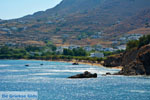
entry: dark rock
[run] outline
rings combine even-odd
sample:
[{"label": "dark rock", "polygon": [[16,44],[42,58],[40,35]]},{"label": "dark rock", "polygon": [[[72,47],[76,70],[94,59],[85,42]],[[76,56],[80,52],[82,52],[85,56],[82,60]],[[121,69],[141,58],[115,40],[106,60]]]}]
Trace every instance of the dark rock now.
[{"label": "dark rock", "polygon": [[123,66],[123,69],[119,72],[114,74],[117,75],[150,75],[150,45],[146,45],[140,48],[135,48],[131,50],[127,50],[123,53],[116,55],[108,57],[105,61],[104,59],[104,63],[103,65],[107,67],[112,67]]},{"label": "dark rock", "polygon": [[139,62],[133,61],[135,62],[131,62],[130,64],[124,66],[122,70],[117,74],[119,75],[145,75],[145,70],[142,63],[140,62]]},{"label": "dark rock", "polygon": [[123,69],[119,72],[114,75],[150,75],[150,45],[145,45],[147,46],[144,46],[139,49],[134,49],[131,51],[126,51],[126,53],[124,53],[122,60],[122,64],[121,64],[123,67]]},{"label": "dark rock", "polygon": [[131,63],[132,62],[136,60],[137,52],[138,54],[138,49],[136,48],[133,49],[129,51],[126,51],[124,52],[122,57],[121,59],[122,63],[121,61],[121,66],[124,66]]},{"label": "dark rock", "polygon": [[29,66],[27,63],[25,66]]},{"label": "dark rock", "polygon": [[69,78],[97,78],[97,74],[96,73],[92,74],[90,72],[86,71],[82,74],[78,74],[74,76],[68,77]]},{"label": "dark rock", "polygon": [[129,51],[125,51],[124,53],[119,54],[107,57],[107,58],[108,59],[104,60],[104,64],[103,65],[107,67],[113,67],[122,66],[126,66],[126,65],[131,63],[131,62],[135,61],[137,56],[138,52],[137,48],[134,49]]},{"label": "dark rock", "polygon": [[149,50],[144,51],[146,52],[143,52],[138,55],[138,59],[141,63],[142,61],[143,67],[144,65],[145,73],[146,75],[150,75],[150,47]]},{"label": "dark rock", "polygon": [[72,63],[72,65],[79,65],[79,63]]},{"label": "dark rock", "polygon": [[107,72],[106,75],[111,75],[111,73],[109,72]]},{"label": "dark rock", "polygon": [[102,76],[113,75],[109,72],[105,73],[107,74],[102,74]]},{"label": "dark rock", "polygon": [[121,57],[122,59],[122,54],[118,54],[118,55],[108,57],[105,61],[104,59],[104,64],[103,65],[107,67],[113,67],[120,66],[122,61]]}]

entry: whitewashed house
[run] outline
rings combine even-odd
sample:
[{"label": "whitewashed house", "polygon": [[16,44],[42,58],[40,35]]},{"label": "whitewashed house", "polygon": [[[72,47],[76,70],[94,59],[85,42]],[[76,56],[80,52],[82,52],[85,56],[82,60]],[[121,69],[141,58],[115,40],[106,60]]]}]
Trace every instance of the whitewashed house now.
[{"label": "whitewashed house", "polygon": [[80,48],[82,46],[75,45],[71,45],[67,48],[71,50],[73,49]]},{"label": "whitewashed house", "polygon": [[103,48],[103,51],[108,51],[113,52],[115,50],[112,48]]},{"label": "whitewashed house", "polygon": [[126,45],[121,45],[116,47],[118,48],[116,49],[121,50],[126,50]]},{"label": "whitewashed house", "polygon": [[65,49],[69,49],[69,47],[67,46],[61,46],[63,47],[59,46],[61,47],[57,47],[56,52],[63,53],[64,48]]},{"label": "whitewashed house", "polygon": [[92,51],[94,49],[90,46],[84,46],[84,50],[87,51]]},{"label": "whitewashed house", "polygon": [[91,52],[90,57],[94,57],[103,58],[104,56],[104,54],[102,53],[92,53]]}]

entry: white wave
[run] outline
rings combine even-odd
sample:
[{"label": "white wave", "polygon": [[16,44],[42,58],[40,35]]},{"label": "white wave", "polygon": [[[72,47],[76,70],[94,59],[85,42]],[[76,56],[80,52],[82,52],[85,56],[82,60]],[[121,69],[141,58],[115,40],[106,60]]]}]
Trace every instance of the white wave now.
[{"label": "white wave", "polygon": [[31,82],[38,83],[42,83],[40,82],[45,83],[50,83],[51,81],[50,82],[51,78],[45,77],[41,77],[43,76],[37,77],[38,76],[34,77],[31,77],[26,79],[25,81],[31,83]]},{"label": "white wave", "polygon": [[0,72],[27,72],[29,70],[0,70]]},{"label": "white wave", "polygon": [[27,74],[30,75],[55,75],[57,73],[36,73],[34,74]]},{"label": "white wave", "polygon": [[27,75],[7,75],[2,78],[3,79],[11,79],[9,80],[14,79],[18,79],[23,77],[27,77]]},{"label": "white wave", "polygon": [[150,91],[140,90],[130,90],[130,92],[141,93],[146,93],[146,92],[150,93]]},{"label": "white wave", "polygon": [[12,65],[6,65],[2,64],[4,65],[0,65],[0,67],[7,67]]},{"label": "white wave", "polygon": [[103,70],[99,70],[92,68],[94,69],[84,69],[70,70],[47,70],[49,69],[45,70],[40,70],[43,72],[49,72],[62,73],[66,73],[70,72],[70,73],[74,72],[79,73],[84,73],[82,72],[88,71],[92,73],[102,74],[106,74],[107,72],[114,73],[117,71],[109,71]]}]

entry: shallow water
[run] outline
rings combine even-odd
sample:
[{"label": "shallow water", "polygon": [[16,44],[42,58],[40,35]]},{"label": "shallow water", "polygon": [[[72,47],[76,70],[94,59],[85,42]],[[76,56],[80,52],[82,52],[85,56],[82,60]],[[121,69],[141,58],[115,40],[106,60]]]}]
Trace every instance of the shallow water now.
[{"label": "shallow water", "polygon": [[[115,73],[116,72],[120,70],[114,69],[109,69],[102,67],[93,66],[87,65],[73,65],[70,63],[57,62],[39,61],[16,60],[0,60],[0,91],[37,91],[38,93],[38,100],[150,100],[150,77],[142,76],[135,77],[119,76],[101,76],[107,72]],[[94,79],[68,79],[67,77],[81,73],[85,71],[89,71],[93,73],[98,73],[98,78]],[[24,65],[29,64],[29,67]],[[40,65],[42,63],[45,65]]]}]

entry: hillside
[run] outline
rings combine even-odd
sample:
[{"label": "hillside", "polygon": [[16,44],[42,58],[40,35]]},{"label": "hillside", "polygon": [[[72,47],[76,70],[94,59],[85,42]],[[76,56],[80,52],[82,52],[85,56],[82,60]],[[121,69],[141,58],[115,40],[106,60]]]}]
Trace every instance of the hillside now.
[{"label": "hillside", "polygon": [[51,16],[55,16],[57,15],[63,17],[61,16],[66,16],[70,14],[81,12],[87,11],[94,8],[99,5],[100,1],[101,2],[105,0],[63,0],[62,2],[55,7],[51,9],[49,9],[45,11],[41,11],[37,12],[32,15],[27,16],[23,17],[23,19],[30,18],[37,18],[35,19],[40,18],[46,18]]},{"label": "hillside", "polygon": [[[150,24],[150,0],[64,0],[55,7],[51,9],[44,11],[37,12],[32,15],[28,15],[18,19],[3,21],[0,22],[0,43],[8,43],[6,42],[18,43],[26,45],[30,42],[30,44],[35,43],[38,45],[44,44],[44,41],[51,41],[57,45],[67,45],[71,44],[86,45],[96,45],[94,44],[110,45],[111,41],[119,37],[123,34],[125,34],[137,32],[146,34],[150,33],[148,27],[145,28],[145,23]],[[109,38],[112,37],[114,38]]]},{"label": "hillside", "polygon": [[125,20],[118,24],[114,25],[111,27],[107,28],[106,32],[111,34],[115,34],[116,33],[121,34],[130,33],[130,34],[134,33],[149,34],[150,34],[150,30],[149,32],[150,27],[149,22],[150,24],[150,9],[145,9],[141,11],[135,15]]}]

